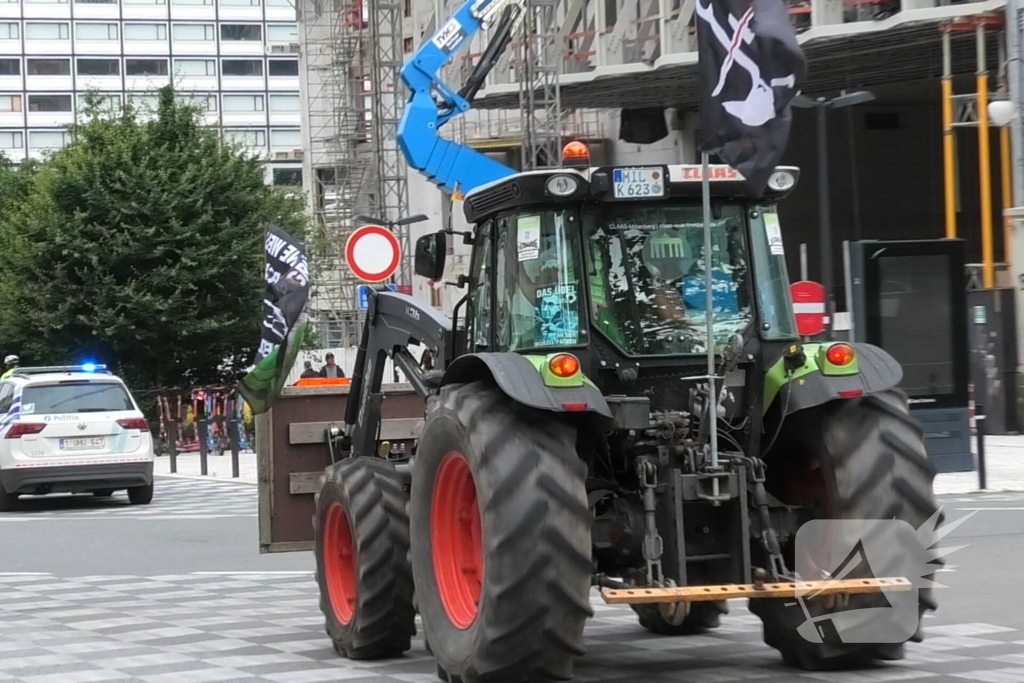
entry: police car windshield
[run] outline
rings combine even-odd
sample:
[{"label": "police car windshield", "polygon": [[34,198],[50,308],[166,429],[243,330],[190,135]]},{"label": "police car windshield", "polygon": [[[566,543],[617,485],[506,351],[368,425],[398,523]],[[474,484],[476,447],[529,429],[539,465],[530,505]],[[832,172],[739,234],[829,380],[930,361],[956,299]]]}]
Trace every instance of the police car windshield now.
[{"label": "police car windshield", "polygon": [[[707,348],[704,236],[702,207],[699,202],[685,205],[654,205],[630,204],[607,206],[585,213],[587,266],[594,324],[607,338],[629,354],[653,355],[705,353]],[[753,315],[748,278],[750,273],[744,237],[744,211],[739,204],[724,204],[713,219],[711,264],[715,345],[721,350],[732,335],[745,329]]]},{"label": "police car windshield", "polygon": [[66,414],[77,413],[127,411],[134,410],[134,406],[126,390],[121,384],[109,382],[102,383],[86,381],[77,381],[55,384],[25,386],[22,396],[22,413],[27,414]]}]

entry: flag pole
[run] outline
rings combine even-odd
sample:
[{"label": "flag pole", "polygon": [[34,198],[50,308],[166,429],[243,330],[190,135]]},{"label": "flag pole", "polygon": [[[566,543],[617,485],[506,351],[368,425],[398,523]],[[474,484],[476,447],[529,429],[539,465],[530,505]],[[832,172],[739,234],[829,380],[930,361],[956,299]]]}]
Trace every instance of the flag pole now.
[{"label": "flag pole", "polygon": [[[702,152],[702,185],[705,293],[705,312],[707,341],[706,350],[709,387],[707,409],[709,416],[710,455],[709,462],[711,468],[718,468],[717,397],[718,390],[715,375],[715,351],[712,278],[712,247],[711,222],[709,156],[707,152]],[[716,499],[719,494],[719,480],[715,476],[712,480],[712,494]]]}]

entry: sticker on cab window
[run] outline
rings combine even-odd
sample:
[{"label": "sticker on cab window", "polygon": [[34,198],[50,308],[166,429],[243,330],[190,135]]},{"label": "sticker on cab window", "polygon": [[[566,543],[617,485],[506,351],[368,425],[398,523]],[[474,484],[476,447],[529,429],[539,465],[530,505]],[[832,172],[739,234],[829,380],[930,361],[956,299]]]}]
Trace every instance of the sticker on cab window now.
[{"label": "sticker on cab window", "polygon": [[540,334],[539,345],[574,345],[579,343],[579,322],[577,308],[578,297],[576,284],[565,284],[538,288],[536,293],[537,315],[540,325]]},{"label": "sticker on cab window", "polygon": [[784,255],[784,248],[778,214],[773,212],[767,212],[763,214],[767,238],[771,255],[775,255],[780,256]]},{"label": "sticker on cab window", "polygon": [[22,405],[22,414],[30,414],[34,413],[35,407],[34,403],[27,403]]},{"label": "sticker on cab window", "polygon": [[540,231],[541,223],[539,215],[518,216],[517,223],[517,253],[519,262],[534,260],[539,258],[540,251]]}]

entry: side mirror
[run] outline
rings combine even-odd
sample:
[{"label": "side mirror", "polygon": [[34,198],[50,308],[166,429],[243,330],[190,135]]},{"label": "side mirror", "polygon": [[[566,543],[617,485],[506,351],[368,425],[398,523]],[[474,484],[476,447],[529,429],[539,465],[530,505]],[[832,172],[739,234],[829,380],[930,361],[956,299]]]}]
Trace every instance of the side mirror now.
[{"label": "side mirror", "polygon": [[444,272],[447,247],[447,235],[443,232],[436,232],[424,235],[417,239],[415,251],[414,268],[417,274],[431,280],[440,280]]}]

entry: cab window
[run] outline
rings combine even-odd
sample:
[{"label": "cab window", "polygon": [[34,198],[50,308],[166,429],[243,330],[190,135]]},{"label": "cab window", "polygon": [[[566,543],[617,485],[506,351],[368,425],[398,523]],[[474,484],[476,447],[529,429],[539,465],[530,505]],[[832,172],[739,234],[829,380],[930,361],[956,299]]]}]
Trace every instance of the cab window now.
[{"label": "cab window", "polygon": [[0,386],[0,415],[5,414],[10,410],[13,402],[14,390],[14,386],[9,383],[2,383]]},{"label": "cab window", "polygon": [[575,346],[587,343],[587,327],[581,323],[583,288],[580,245],[576,214],[570,211],[536,210],[511,214],[500,219],[498,225],[496,275],[498,351],[507,351],[540,348]]},{"label": "cab window", "polygon": [[487,222],[478,231],[476,237],[476,246],[473,253],[471,265],[471,291],[470,295],[471,319],[471,334],[472,346],[477,349],[488,348],[490,344],[492,306],[491,301],[492,246],[491,241],[492,231],[492,222]]}]

